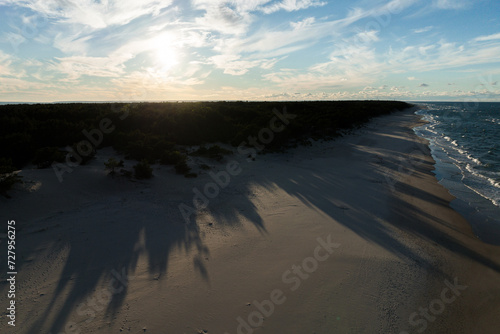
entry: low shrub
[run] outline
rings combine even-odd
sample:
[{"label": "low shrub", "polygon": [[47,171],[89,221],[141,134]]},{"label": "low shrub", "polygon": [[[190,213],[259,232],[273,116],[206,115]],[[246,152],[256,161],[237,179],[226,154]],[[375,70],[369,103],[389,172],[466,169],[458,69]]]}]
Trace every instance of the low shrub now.
[{"label": "low shrub", "polygon": [[0,158],[0,193],[4,194],[7,198],[6,192],[12,188],[15,183],[21,182],[21,177],[15,172],[16,168],[12,165],[12,159]]},{"label": "low shrub", "polygon": [[79,143],[72,145],[72,149],[75,154],[79,154],[78,155],[81,160],[80,163],[81,165],[85,165],[95,157],[96,153],[95,147],[93,146],[91,146],[91,151],[89,152],[82,152],[82,154],[81,155],[78,149]]},{"label": "low shrub", "polygon": [[195,156],[200,156],[216,160],[217,161],[221,161],[225,155],[233,154],[233,152],[229,150],[223,148],[218,145],[214,145],[208,148],[203,146],[191,154]]},{"label": "low shrub", "polygon": [[118,161],[114,158],[109,158],[107,162],[104,163],[105,167],[105,169],[110,170],[110,172],[109,174],[113,175],[116,173],[115,168],[124,167],[124,161],[122,160]]},{"label": "low shrub", "polygon": [[148,162],[145,160],[143,160],[133,167],[135,172],[134,174],[135,178],[140,179],[147,179],[152,178],[153,174],[152,173],[152,169]]},{"label": "low shrub", "polygon": [[133,176],[133,172],[129,170],[123,169],[120,170],[121,175],[126,176],[124,177],[131,178]]},{"label": "low shrub", "polygon": [[175,165],[178,163],[186,160],[186,156],[182,154],[178,151],[165,151],[163,155],[162,155],[160,159],[160,163],[164,165]]},{"label": "low shrub", "polygon": [[50,167],[53,162],[62,162],[65,160],[66,156],[65,152],[61,151],[56,147],[45,147],[37,150],[34,157],[33,162],[40,169],[46,168]]},{"label": "low shrub", "polygon": [[191,169],[190,168],[187,164],[186,161],[182,161],[178,163],[175,166],[176,173],[181,174],[185,174],[189,173]]}]

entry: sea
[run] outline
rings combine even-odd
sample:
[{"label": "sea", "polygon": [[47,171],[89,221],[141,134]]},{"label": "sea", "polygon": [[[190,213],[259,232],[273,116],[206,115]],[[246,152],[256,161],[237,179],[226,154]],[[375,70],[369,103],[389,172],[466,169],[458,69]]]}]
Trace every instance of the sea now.
[{"label": "sea", "polygon": [[416,114],[420,115],[429,123],[414,129],[416,134],[427,139],[434,159],[436,163],[434,172],[438,180],[456,199],[450,205],[469,221],[477,237],[486,242],[500,245],[500,103],[478,102],[458,102],[452,103],[440,102],[416,103],[419,108]]}]

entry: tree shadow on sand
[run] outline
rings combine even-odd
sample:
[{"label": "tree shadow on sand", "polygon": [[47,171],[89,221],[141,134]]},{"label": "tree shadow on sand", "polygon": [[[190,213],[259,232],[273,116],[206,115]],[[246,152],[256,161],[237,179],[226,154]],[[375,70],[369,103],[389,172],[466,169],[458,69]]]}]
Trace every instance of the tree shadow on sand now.
[{"label": "tree shadow on sand", "polygon": [[[74,332],[95,320],[100,314],[105,313],[107,319],[111,319],[122,307],[129,290],[129,281],[133,281],[140,258],[145,257],[147,262],[147,269],[150,281],[168,279],[167,274],[172,252],[180,253],[192,259],[193,269],[203,281],[210,285],[209,273],[205,265],[205,260],[210,252],[203,240],[203,236],[197,223],[187,224],[178,207],[181,201],[164,201],[162,191],[148,191],[147,186],[138,199],[136,194],[133,200],[128,200],[126,194],[117,197],[113,195],[111,201],[105,194],[77,212],[63,212],[42,222],[44,226],[62,225],[62,231],[54,231],[41,238],[32,238],[37,243],[30,244],[30,249],[39,249],[43,243],[51,245],[46,251],[54,258],[64,258],[64,265],[52,268],[61,270],[57,285],[46,308],[36,318],[28,332],[36,332],[43,328],[47,328],[49,333]],[[227,227],[237,227],[242,223],[242,219],[252,222],[259,232],[266,233],[264,223],[250,200],[243,197],[242,205],[246,208],[246,212],[241,212],[241,206],[226,209],[223,214],[216,213],[215,218]],[[59,233],[59,241],[52,242],[57,233]]]},{"label": "tree shadow on sand", "polygon": [[[75,222],[73,213],[62,214],[54,218],[72,225],[71,229],[66,229],[60,241],[54,242],[50,251],[55,254],[67,252],[66,261],[62,269],[57,287],[48,306],[37,318],[29,332],[36,332],[41,328],[49,328],[52,333],[67,332],[69,327],[92,322],[97,312],[105,312],[110,319],[122,308],[128,292],[128,280],[133,278],[140,257],[146,255],[148,263],[148,272],[151,280],[165,277],[169,267],[169,258],[172,252],[181,250],[193,259],[193,267],[203,281],[210,282],[210,277],[203,260],[209,253],[200,230],[200,223],[215,222],[223,227],[239,227],[245,220],[263,234],[267,233],[265,220],[259,213],[257,189],[265,189],[271,192],[281,190],[301,201],[312,210],[316,210],[330,217],[363,238],[378,245],[406,261],[425,268],[435,268],[432,262],[408,246],[398,233],[402,232],[429,243],[435,243],[452,252],[499,272],[500,266],[475,250],[470,245],[446,232],[454,227],[397,196],[398,193],[410,195],[421,201],[427,201],[439,206],[448,206],[446,202],[432,194],[412,186],[397,182],[390,184],[390,180],[398,180],[398,174],[411,173],[418,178],[429,172],[429,161],[412,165],[412,171],[401,162],[409,159],[414,150],[401,153],[390,149],[397,140],[404,141],[408,131],[407,127],[401,126],[399,137],[384,137],[382,133],[375,141],[387,141],[387,147],[370,153],[373,142],[356,142],[348,144],[350,156],[346,163],[354,159],[362,160],[361,174],[351,171],[349,166],[324,166],[316,171],[314,165],[303,161],[286,163],[281,160],[275,164],[271,163],[255,171],[250,163],[244,174],[253,176],[232,180],[228,189],[222,189],[218,197],[213,200],[205,211],[199,213],[198,224],[186,224],[178,208],[180,201],[162,202],[162,191],[146,193],[138,199],[128,202],[118,198],[106,204],[94,205],[91,213],[81,212]],[[91,301],[99,307],[93,307],[88,299],[103,281],[111,282],[107,297],[101,297],[107,302]],[[393,188],[395,194],[389,208],[391,214],[389,219],[384,219],[388,203],[388,186]],[[362,192],[346,191],[356,185],[357,181],[362,183]],[[278,173],[265,173],[272,166],[284,169]],[[37,249],[37,245],[33,245],[31,249]]]}]

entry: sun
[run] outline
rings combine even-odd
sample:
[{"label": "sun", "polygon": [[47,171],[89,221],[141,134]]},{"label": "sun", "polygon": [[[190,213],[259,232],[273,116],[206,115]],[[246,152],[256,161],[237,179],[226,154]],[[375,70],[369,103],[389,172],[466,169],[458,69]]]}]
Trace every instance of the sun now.
[{"label": "sun", "polygon": [[168,72],[172,70],[175,66],[179,64],[179,52],[176,46],[172,37],[168,35],[162,35],[152,41],[151,49],[152,48],[155,65],[159,72]]},{"label": "sun", "polygon": [[178,54],[176,50],[172,47],[171,47],[167,46],[163,46],[158,48],[155,52],[155,57],[159,67],[161,71],[162,71],[166,72],[170,70],[179,63],[178,58]]}]

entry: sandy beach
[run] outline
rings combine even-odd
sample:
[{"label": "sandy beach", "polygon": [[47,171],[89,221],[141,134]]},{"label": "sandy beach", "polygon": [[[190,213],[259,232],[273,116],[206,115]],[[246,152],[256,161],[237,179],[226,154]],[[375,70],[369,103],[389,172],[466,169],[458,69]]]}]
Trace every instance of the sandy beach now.
[{"label": "sandy beach", "polygon": [[[115,153],[110,149],[99,150],[95,159],[89,165],[77,167],[60,182],[52,169],[27,168],[20,173],[25,183],[10,192],[11,199],[1,198],[2,219],[16,221],[17,266],[15,327],[9,326],[7,316],[0,317],[0,332],[5,333],[207,333],[211,334],[288,333],[497,333],[500,326],[500,239],[496,244],[483,242],[474,236],[470,224],[449,206],[453,198],[437,181],[432,172],[434,164],[425,140],[416,136],[412,129],[422,122],[412,109],[373,119],[367,126],[334,141],[316,142],[281,153],[258,155],[254,161],[237,153],[218,163],[205,161],[212,168],[192,180],[176,175],[172,167],[155,165],[152,180],[136,181],[107,175],[103,163]],[[0,289],[3,302],[10,288],[3,277]],[[1,257],[1,267],[6,268],[6,257]],[[7,239],[2,235],[2,252]]]}]

